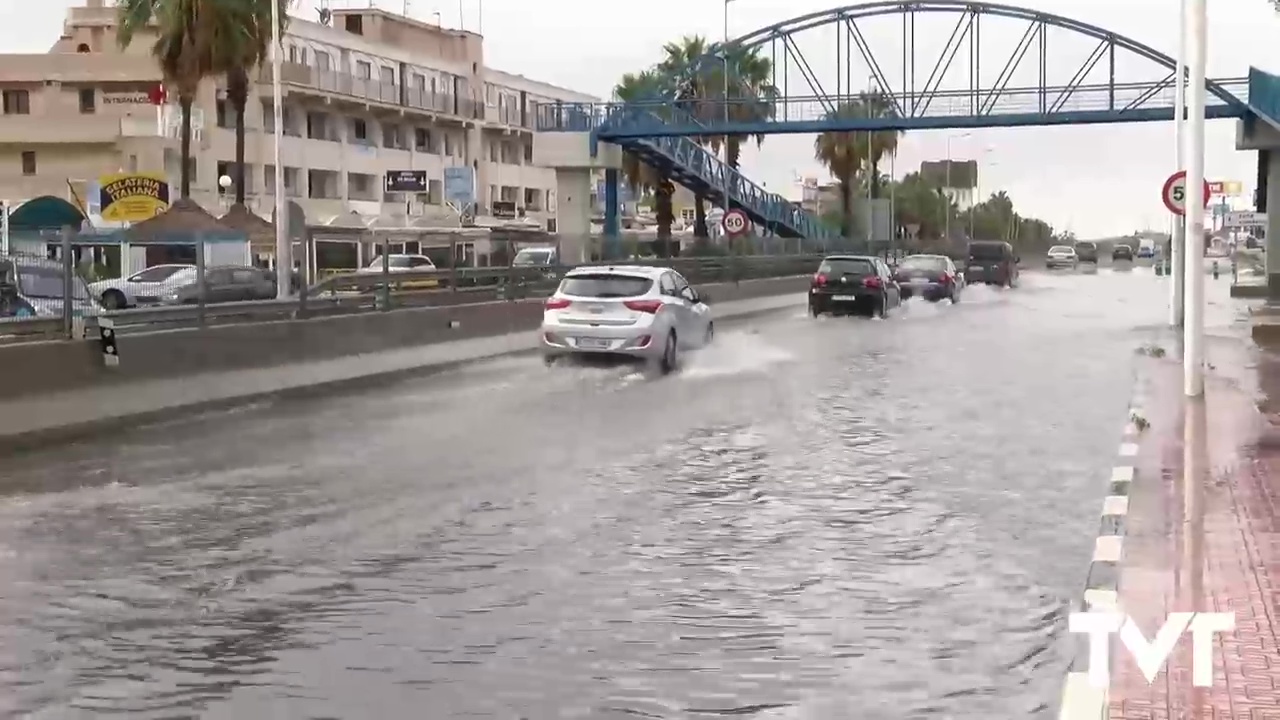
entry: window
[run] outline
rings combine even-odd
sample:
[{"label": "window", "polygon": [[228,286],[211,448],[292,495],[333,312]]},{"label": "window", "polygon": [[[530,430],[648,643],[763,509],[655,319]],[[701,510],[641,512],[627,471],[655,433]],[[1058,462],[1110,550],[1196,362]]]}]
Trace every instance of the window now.
[{"label": "window", "polygon": [[366,61],[356,61],[356,76],[358,79],[367,80],[371,78],[372,67],[370,62]]},{"label": "window", "polygon": [[327,72],[332,69],[331,56],[326,52],[317,50],[315,53],[316,67],[323,72]]},{"label": "window", "polygon": [[5,90],[2,94],[4,114],[9,115],[18,114],[25,115],[30,113],[29,94],[28,90]]},{"label": "window", "polygon": [[347,15],[345,18],[345,27],[346,31],[359,35],[363,35],[363,25],[362,23],[363,17],[359,15]]},{"label": "window", "polygon": [[89,45],[85,43],[80,43],[77,47],[77,52],[82,54],[91,52],[91,49]]},{"label": "window", "polygon": [[567,295],[581,297],[612,298],[632,297],[642,295],[649,291],[653,283],[651,279],[644,277],[601,273],[577,275],[565,278],[560,285],[559,292]]},{"label": "window", "polygon": [[944,271],[948,269],[948,261],[945,257],[924,255],[922,256],[910,256],[902,260],[898,267],[905,270]]},{"label": "window", "polygon": [[[231,170],[231,163],[224,161],[218,161],[216,164],[216,172],[219,180],[223,177],[232,177]],[[218,192],[220,195],[228,192],[228,188],[223,188],[219,181],[218,187]]]},{"label": "window", "polygon": [[217,99],[215,103],[215,110],[217,127],[224,128],[232,127],[229,118],[230,114],[227,100],[223,99]]},{"label": "window", "polygon": [[361,142],[368,142],[368,131],[367,124],[363,119],[357,118],[353,118],[352,123],[352,131],[354,139]]},{"label": "window", "polygon": [[259,273],[253,270],[247,269],[234,269],[231,273],[231,283],[239,285],[250,285],[259,282],[260,278]]},{"label": "window", "polygon": [[850,275],[874,275],[878,274],[876,267],[870,260],[857,258],[831,258],[823,261],[818,270],[818,274],[829,275],[843,274]]},{"label": "window", "polygon": [[393,68],[383,66],[380,69],[380,79],[383,84],[391,85],[395,85],[395,72]]},{"label": "window", "polygon": [[423,152],[431,152],[431,138],[428,130],[421,128],[415,128],[414,133],[414,147],[416,151]]},{"label": "window", "polygon": [[659,283],[660,287],[660,292],[665,295],[672,296],[677,295],[676,287],[673,279],[669,273],[663,275],[660,279]]},{"label": "window", "polygon": [[33,151],[23,151],[21,154],[22,170],[23,175],[30,176],[37,174],[37,168],[36,153]]},{"label": "window", "polygon": [[96,91],[92,88],[83,88],[79,90],[79,106],[81,114],[91,114],[95,112],[96,108]]},{"label": "window", "polygon": [[400,127],[395,125],[384,123],[382,127],[383,146],[387,148],[399,148],[403,146],[400,139]]},{"label": "window", "polygon": [[159,266],[146,269],[128,278],[128,282],[143,283],[153,283],[162,282],[169,279],[176,274],[180,272],[188,271],[190,269],[183,266],[173,265]]},{"label": "window", "polygon": [[425,77],[421,74],[415,73],[413,77],[413,87],[421,93],[425,93],[426,87]]},{"label": "window", "polygon": [[[60,267],[50,266],[31,266],[18,266],[18,285],[23,294],[30,298],[61,299],[65,297],[63,272]],[[88,291],[83,282],[73,282],[73,294],[76,299],[88,299]]]}]

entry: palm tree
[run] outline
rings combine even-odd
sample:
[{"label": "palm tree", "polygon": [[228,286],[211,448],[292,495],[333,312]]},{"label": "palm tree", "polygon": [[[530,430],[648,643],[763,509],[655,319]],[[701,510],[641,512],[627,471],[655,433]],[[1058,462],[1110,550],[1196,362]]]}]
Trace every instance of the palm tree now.
[{"label": "palm tree", "polygon": [[210,15],[201,13],[204,0],[120,0],[117,6],[118,18],[117,41],[122,50],[127,48],[138,34],[149,31],[154,24],[157,37],[151,50],[159,64],[166,82],[176,89],[182,114],[180,187],[182,198],[190,197],[191,119],[191,107],[201,80],[217,71],[213,66],[213,58],[209,48],[211,36],[202,25]]},{"label": "palm tree", "polygon": [[[879,172],[880,162],[887,157],[892,157],[896,155],[899,140],[903,133],[900,129],[870,131],[869,138],[863,137],[864,144],[869,143],[870,153],[867,159],[872,197],[878,197],[882,179]],[[889,119],[896,116],[896,111],[890,99],[881,91],[860,93],[859,100],[864,112],[864,117]]]},{"label": "palm tree", "polygon": [[245,117],[250,87],[248,69],[261,65],[268,57],[268,48],[272,40],[272,2],[278,3],[279,30],[282,37],[288,22],[288,8],[292,0],[224,0],[218,8],[238,21],[232,25],[240,31],[219,38],[219,43],[212,48],[217,54],[215,65],[226,67],[227,97],[235,113],[235,203],[243,207],[245,200]]},{"label": "palm tree", "polygon": [[[663,46],[664,57],[655,68],[656,75],[661,78],[664,84],[677,89],[678,100],[688,103],[685,107],[694,118],[701,120],[707,119],[707,112],[711,77],[704,71],[701,63],[711,48],[704,36],[683,36],[679,41],[669,42]],[[694,234],[696,238],[709,238],[709,233],[706,221],[706,200],[704,194],[697,194],[695,201],[695,217]],[[718,151],[718,139],[711,137],[699,137],[693,139],[700,144],[712,146],[713,151]]]},{"label": "palm tree", "polygon": [[[622,168],[624,177],[631,188],[639,194],[651,192],[655,200],[655,207],[658,223],[659,252],[666,256],[670,256],[671,231],[674,218],[672,203],[672,193],[674,189],[669,177],[648,165],[636,154],[624,151]],[[666,78],[655,70],[625,74],[614,89],[614,97],[620,102],[641,102],[662,96],[667,86]]]},{"label": "palm tree", "polygon": [[[841,234],[846,239],[852,238],[854,230],[853,198],[860,171],[865,165],[867,154],[867,141],[864,133],[857,132],[827,131],[816,137],[814,148],[815,158],[825,166],[838,182],[842,214],[840,226]],[[826,113],[826,119],[833,120],[863,118],[865,112],[859,100],[851,100]]]},{"label": "palm tree", "polygon": [[[733,47],[728,50],[728,66],[729,78],[727,103],[729,119],[738,122],[752,122],[770,120],[774,115],[774,105],[779,93],[772,83],[773,66],[770,59],[761,55],[759,48],[745,48]],[[757,134],[749,138],[739,135],[730,135],[722,139],[725,149],[726,162],[736,170],[739,166],[742,143],[749,139],[754,139],[758,148],[764,142],[764,135]],[[717,84],[712,84],[717,93],[724,94],[723,74]],[[723,65],[718,73],[725,71]],[[720,112],[724,113],[723,105]]]}]

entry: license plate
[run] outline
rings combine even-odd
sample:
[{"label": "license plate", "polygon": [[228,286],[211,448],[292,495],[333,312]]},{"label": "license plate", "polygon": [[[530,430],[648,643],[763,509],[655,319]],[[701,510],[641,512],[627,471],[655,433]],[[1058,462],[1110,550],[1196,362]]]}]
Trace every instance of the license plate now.
[{"label": "license plate", "polygon": [[604,349],[611,346],[611,340],[600,338],[583,338],[577,338],[576,343],[577,347],[588,349]]},{"label": "license plate", "polygon": [[983,268],[979,266],[972,266],[967,270],[970,272],[979,272],[979,273],[983,271]]},{"label": "license plate", "polygon": [[849,295],[837,295],[832,297],[832,300],[838,302],[852,302],[858,300],[857,296]]},{"label": "license plate", "polygon": [[910,280],[911,285],[925,285],[929,284],[928,278],[920,277],[915,277]]}]

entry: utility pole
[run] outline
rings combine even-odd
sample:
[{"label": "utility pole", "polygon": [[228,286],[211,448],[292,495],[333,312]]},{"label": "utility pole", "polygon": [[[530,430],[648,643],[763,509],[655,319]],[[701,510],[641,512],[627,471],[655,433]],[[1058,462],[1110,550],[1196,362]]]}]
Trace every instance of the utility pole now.
[{"label": "utility pole", "polygon": [[1185,293],[1184,390],[1187,397],[1201,397],[1204,393],[1204,312],[1205,308],[1204,289],[1204,220],[1205,206],[1203,194],[1204,181],[1207,30],[1206,0],[1189,0],[1189,85],[1190,105],[1188,118],[1190,147],[1186,180],[1185,209],[1187,219],[1184,258]]}]

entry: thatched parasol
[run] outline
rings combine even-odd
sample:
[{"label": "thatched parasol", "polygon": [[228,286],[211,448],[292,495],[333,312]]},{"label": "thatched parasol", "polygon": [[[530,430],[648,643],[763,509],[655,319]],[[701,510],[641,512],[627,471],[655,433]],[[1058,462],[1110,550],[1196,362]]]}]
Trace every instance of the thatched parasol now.
[{"label": "thatched parasol", "polygon": [[125,230],[124,235],[128,243],[181,244],[190,244],[198,240],[211,241],[225,241],[244,240],[246,233],[224,225],[190,198],[183,198],[176,201],[164,212]]},{"label": "thatched parasol", "polygon": [[244,204],[236,203],[219,219],[220,223],[227,227],[244,233],[248,238],[252,252],[271,254],[275,252],[276,246],[275,225],[251,211]]}]

